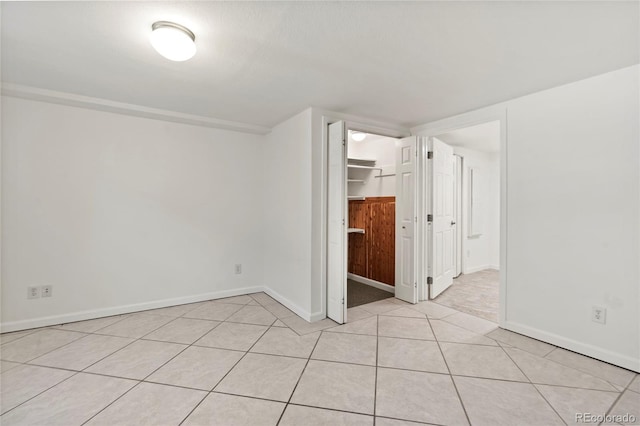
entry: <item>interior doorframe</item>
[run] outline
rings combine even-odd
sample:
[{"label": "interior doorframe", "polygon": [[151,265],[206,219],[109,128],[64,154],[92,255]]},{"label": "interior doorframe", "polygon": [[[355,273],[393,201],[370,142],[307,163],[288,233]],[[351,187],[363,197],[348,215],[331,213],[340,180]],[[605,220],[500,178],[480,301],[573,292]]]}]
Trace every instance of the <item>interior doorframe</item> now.
[{"label": "interior doorframe", "polygon": [[[436,137],[441,134],[492,121],[500,121],[500,236],[499,307],[499,325],[504,328],[507,318],[506,294],[508,290],[507,225],[508,218],[507,201],[507,152],[508,147],[507,126],[507,110],[505,105],[498,105],[493,107],[456,116],[431,123],[412,129],[413,133],[426,137]],[[418,281],[419,291],[419,300],[427,300],[428,292],[425,273]],[[422,254],[421,262],[428,266],[428,240],[426,234],[420,243],[422,246],[420,250]],[[420,197],[426,201],[428,197],[428,185],[426,185]],[[423,175],[425,180],[430,171],[428,162]],[[421,295],[426,296],[421,299]]]},{"label": "interior doorframe", "polygon": [[455,208],[455,216],[456,226],[455,230],[456,272],[454,278],[458,277],[464,270],[464,245],[465,238],[463,238],[464,233],[463,224],[463,187],[463,179],[464,157],[454,153],[455,159],[455,198],[454,202]]},{"label": "interior doorframe", "polygon": [[322,112],[321,129],[321,146],[322,160],[320,172],[321,192],[321,207],[322,217],[320,218],[321,252],[320,279],[321,285],[320,289],[321,293],[321,311],[312,315],[311,321],[326,318],[327,308],[327,264],[328,248],[327,239],[328,197],[327,193],[328,181],[328,139],[329,135],[328,128],[329,125],[339,121],[345,121],[345,132],[352,130],[394,138],[400,138],[411,136],[409,129],[398,127],[392,127],[384,123],[377,123],[363,120],[362,118],[344,114],[326,112]]}]

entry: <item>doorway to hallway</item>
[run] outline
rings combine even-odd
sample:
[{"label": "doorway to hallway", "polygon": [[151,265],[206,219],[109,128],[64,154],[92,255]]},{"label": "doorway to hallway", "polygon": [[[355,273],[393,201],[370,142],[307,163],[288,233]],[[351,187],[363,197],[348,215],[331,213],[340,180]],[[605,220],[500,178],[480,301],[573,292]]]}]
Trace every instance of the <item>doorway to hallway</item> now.
[{"label": "doorway to hallway", "polygon": [[433,284],[429,290],[430,298],[436,302],[498,323],[500,302],[499,292],[500,282],[500,251],[501,229],[500,217],[501,201],[501,155],[500,121],[496,120],[457,129],[432,137],[430,142],[434,148],[433,179],[432,197],[434,214],[433,219]]}]

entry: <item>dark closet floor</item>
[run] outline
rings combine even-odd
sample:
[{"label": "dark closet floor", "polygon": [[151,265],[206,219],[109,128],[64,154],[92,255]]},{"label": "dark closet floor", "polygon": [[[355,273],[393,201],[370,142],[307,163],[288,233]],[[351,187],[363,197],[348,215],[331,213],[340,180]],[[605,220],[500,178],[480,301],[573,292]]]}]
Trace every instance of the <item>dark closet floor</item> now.
[{"label": "dark closet floor", "polygon": [[347,281],[347,308],[350,308],[388,298],[394,297],[394,294],[359,282],[349,279]]}]

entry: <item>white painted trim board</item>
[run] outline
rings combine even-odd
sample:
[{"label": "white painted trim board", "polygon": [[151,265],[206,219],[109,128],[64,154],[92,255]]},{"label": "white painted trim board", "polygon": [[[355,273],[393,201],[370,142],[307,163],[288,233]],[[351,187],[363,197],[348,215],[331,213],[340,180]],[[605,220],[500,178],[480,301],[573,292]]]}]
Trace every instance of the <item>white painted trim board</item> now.
[{"label": "white painted trim board", "polygon": [[260,286],[246,287],[238,289],[233,289],[182,297],[110,307],[85,311],[79,311],[66,314],[42,317],[25,320],[6,322],[0,323],[0,332],[3,333],[22,330],[49,326],[93,319],[111,316],[131,313],[174,306],[242,295],[264,291],[264,287]]},{"label": "white painted trim board", "polygon": [[395,294],[395,287],[381,282],[364,277],[351,273],[347,273],[347,278],[361,283],[367,285]]},{"label": "white painted trim board", "polygon": [[605,350],[597,347],[579,342],[575,340],[527,326],[513,321],[506,321],[502,328],[557,346],[563,348],[618,366],[640,373],[640,360],[614,352]]},{"label": "white painted trim board", "polygon": [[239,122],[183,113],[138,105],[119,102],[109,100],[44,89],[10,83],[3,83],[1,93],[6,96],[83,108],[140,117],[220,129],[263,135],[268,133],[271,129],[267,127]]}]

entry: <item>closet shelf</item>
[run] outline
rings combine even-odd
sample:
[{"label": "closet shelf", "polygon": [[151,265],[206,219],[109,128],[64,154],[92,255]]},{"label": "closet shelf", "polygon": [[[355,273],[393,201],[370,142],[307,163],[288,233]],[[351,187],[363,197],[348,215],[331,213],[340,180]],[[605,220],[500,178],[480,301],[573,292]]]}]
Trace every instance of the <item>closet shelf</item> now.
[{"label": "closet shelf", "polygon": [[365,197],[363,196],[348,196],[348,200],[358,200],[360,201],[365,200]]},{"label": "closet shelf", "polygon": [[350,157],[352,158],[347,158],[347,163],[350,164],[354,165],[371,166],[375,166],[376,162],[376,160],[374,159],[370,159],[356,158]]},{"label": "closet shelf", "polygon": [[365,180],[357,179],[348,179],[348,183],[359,183],[364,184],[365,182]]},{"label": "closet shelf", "polygon": [[365,232],[365,230],[360,228],[348,228],[347,232],[350,233],[364,234]]},{"label": "closet shelf", "polygon": [[348,164],[347,167],[351,169],[361,169],[374,170],[378,170],[382,171],[382,168],[380,167],[370,166],[362,165]]}]

